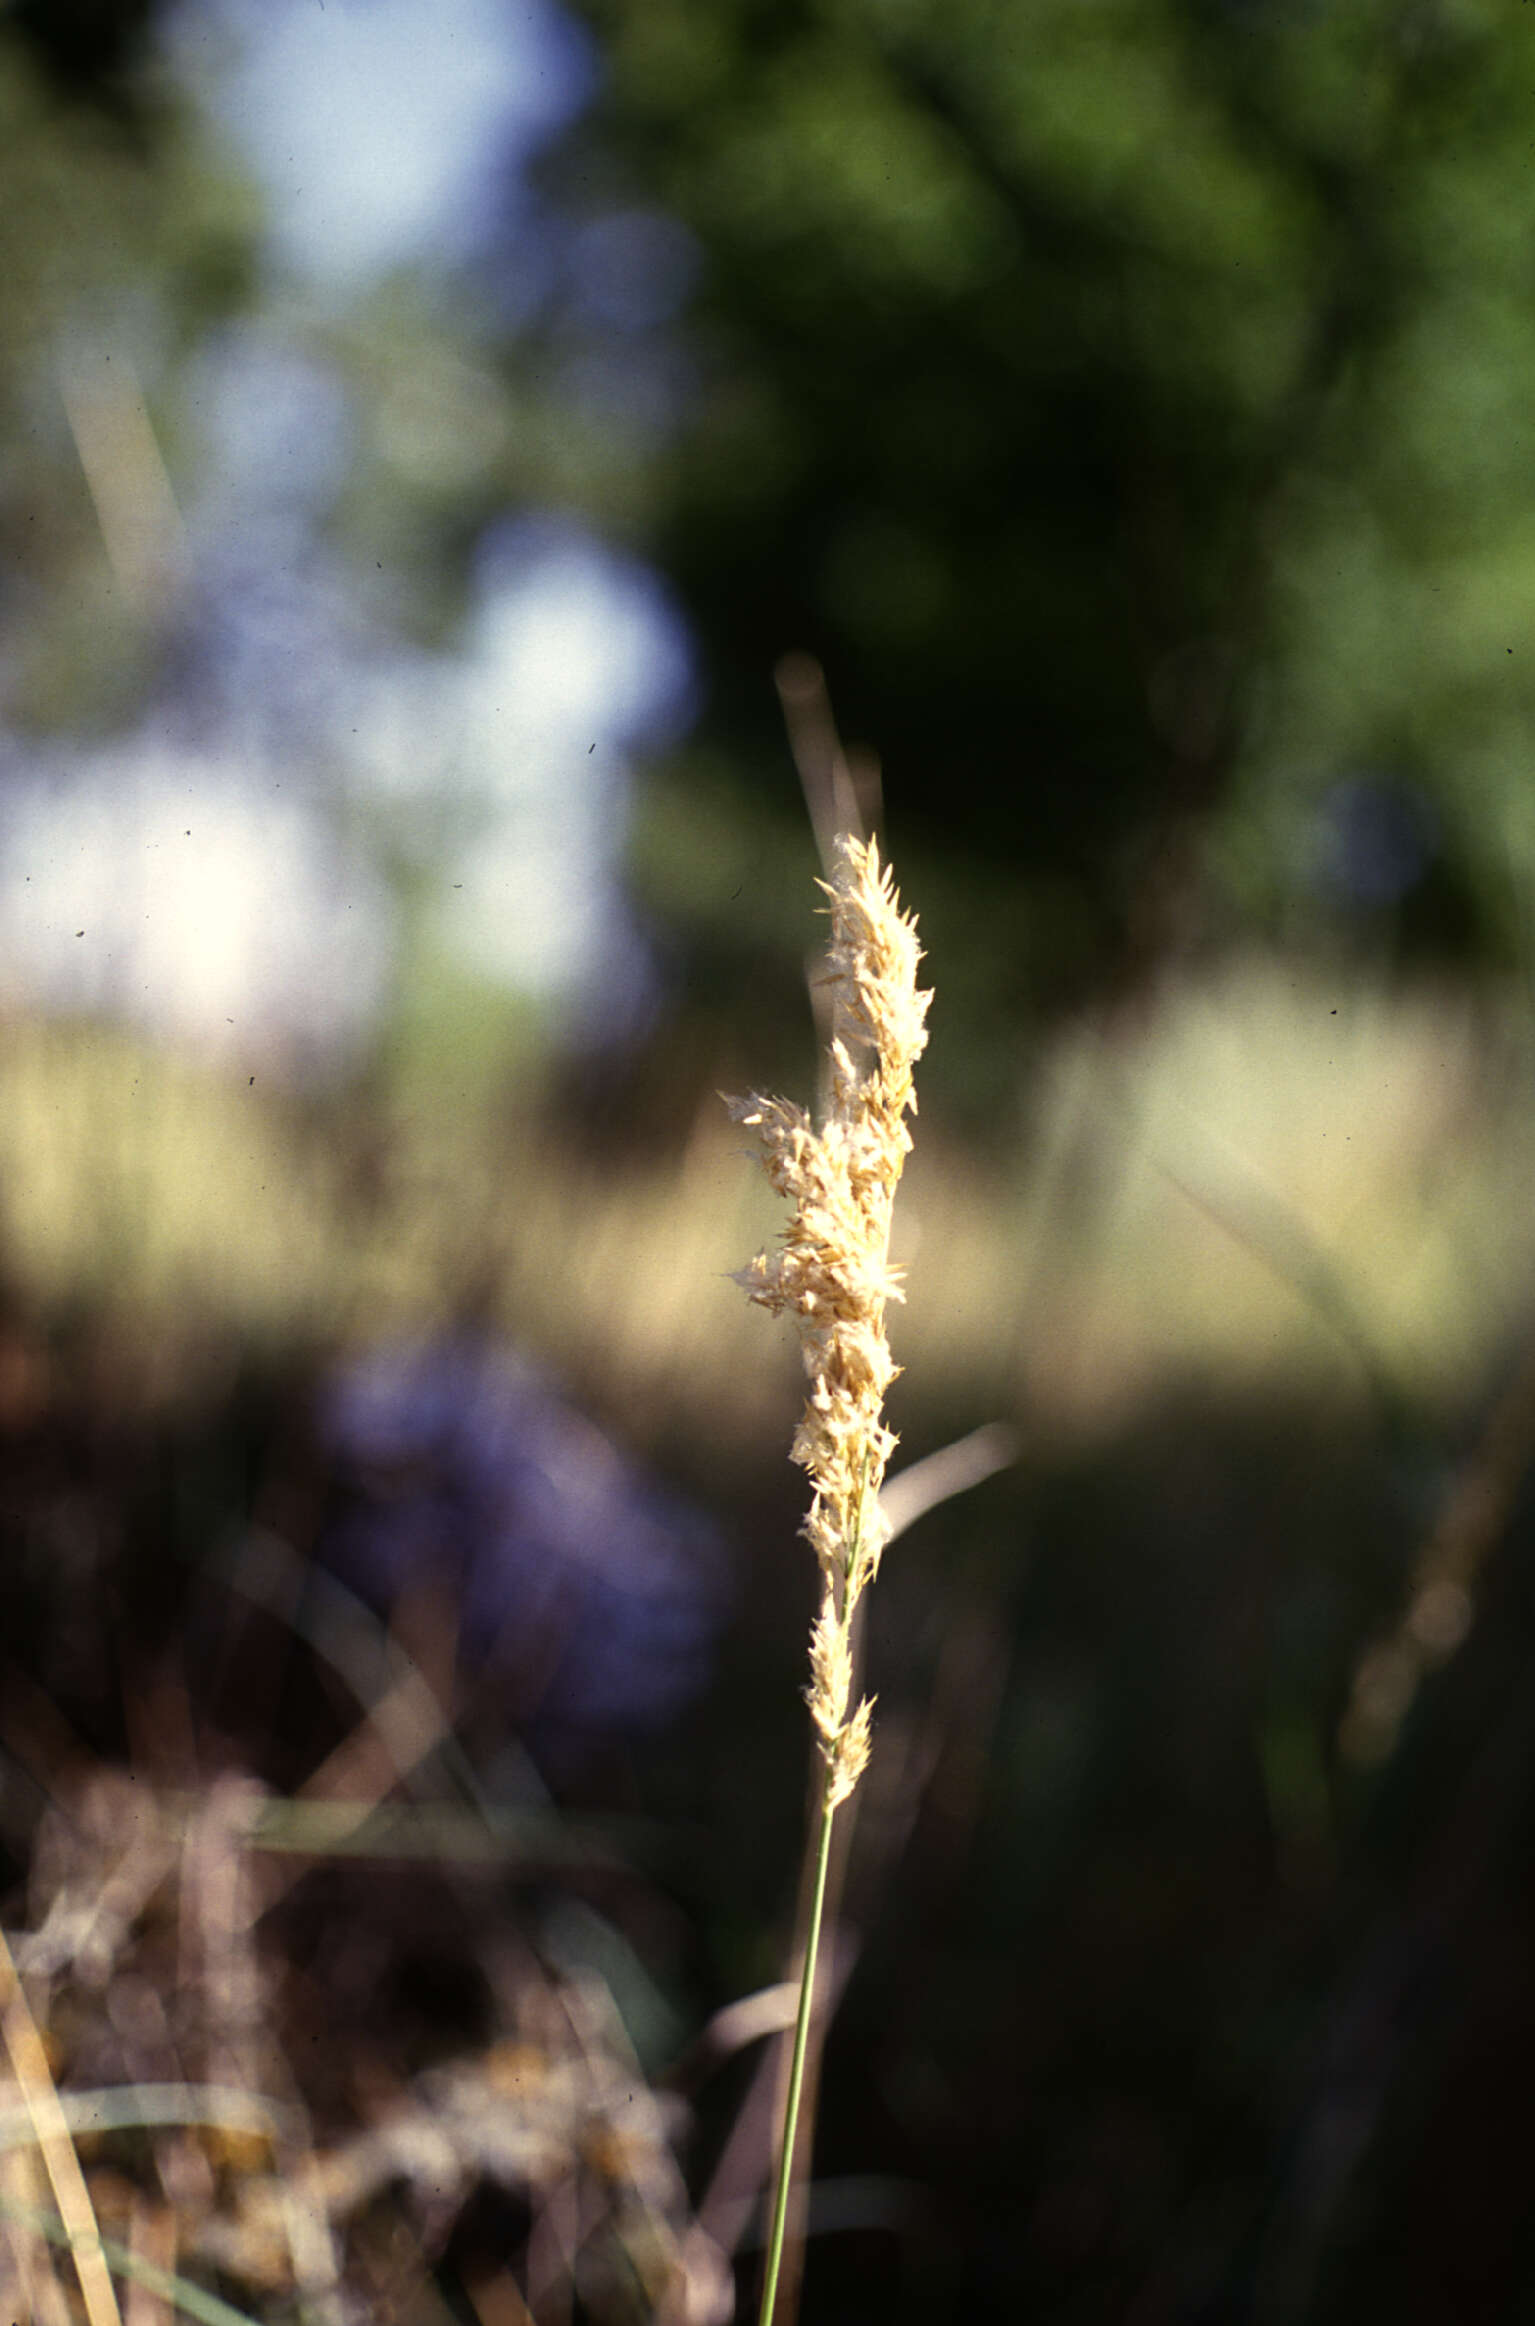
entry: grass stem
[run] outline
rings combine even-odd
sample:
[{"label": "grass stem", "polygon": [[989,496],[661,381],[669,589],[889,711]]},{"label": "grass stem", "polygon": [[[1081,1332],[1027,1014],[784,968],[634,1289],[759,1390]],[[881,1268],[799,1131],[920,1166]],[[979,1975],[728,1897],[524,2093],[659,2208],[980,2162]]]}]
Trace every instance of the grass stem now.
[{"label": "grass stem", "polygon": [[794,2174],[798,2121],[810,2030],[815,2004],[817,1966],[836,1804],[830,1770],[823,1785],[814,1885],[807,1928],[778,2175],[758,2326],[772,2326]]}]

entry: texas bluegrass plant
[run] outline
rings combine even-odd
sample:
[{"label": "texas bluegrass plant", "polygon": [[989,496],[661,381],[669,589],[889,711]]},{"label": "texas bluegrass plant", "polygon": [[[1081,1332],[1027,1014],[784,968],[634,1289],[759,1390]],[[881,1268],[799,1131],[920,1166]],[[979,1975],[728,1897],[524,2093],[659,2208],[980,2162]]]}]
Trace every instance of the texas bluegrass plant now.
[{"label": "texas bluegrass plant", "polygon": [[737,1279],[760,1306],[794,1318],[810,1388],[791,1452],[811,1476],[812,1502],[802,1530],[820,1568],[821,1598],[811,1637],[808,1702],[823,1765],[814,1872],[760,2320],[771,2325],[783,2252],[834,1819],[862,1776],[870,1751],[871,1700],[853,1701],[853,1620],[890,1534],[879,1494],[896,1440],[882,1417],[886,1393],[897,1372],[886,1334],[886,1306],[904,1295],[889,1256],[893,1201],[911,1139],[906,1117],[917,1110],[912,1071],[928,1040],[925,1019],[932,995],[916,987],[921,948],[876,845],[843,834],[824,890],[829,900],[830,1093],[820,1129],[791,1101],[758,1096],[729,1102],[734,1118],[757,1132],[768,1179],[795,1207],[776,1252],[759,1255]]}]

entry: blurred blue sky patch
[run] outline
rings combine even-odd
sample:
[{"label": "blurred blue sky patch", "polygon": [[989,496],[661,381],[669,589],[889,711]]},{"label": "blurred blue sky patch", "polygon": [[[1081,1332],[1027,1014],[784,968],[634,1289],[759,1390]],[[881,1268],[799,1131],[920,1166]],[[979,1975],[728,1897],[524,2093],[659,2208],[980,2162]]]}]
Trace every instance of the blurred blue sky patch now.
[{"label": "blurred blue sky patch", "polygon": [[[633,209],[574,224],[523,211],[526,163],[596,86],[592,44],[547,0],[185,0],[166,30],[166,65],[255,178],[264,202],[266,270],[249,305],[173,360],[164,333],[128,330],[134,307],[61,322],[60,458],[81,460],[102,534],[95,585],[154,641],[143,692],[116,732],[71,742],[0,735],[8,789],[0,835],[0,950],[12,1003],[128,1016],[165,1037],[222,1048],[231,1024],[276,1060],[344,1056],[429,958],[528,1001],[557,1040],[611,1039],[644,1019],[655,980],[621,886],[632,757],[673,739],[692,717],[694,680],[688,633],[657,575],[556,505],[496,504],[483,482],[510,425],[498,351],[507,324],[493,288],[496,249],[532,247],[532,273],[566,271],[595,350],[662,327],[688,293],[698,264],[690,237],[660,214]],[[444,603],[443,576],[415,573],[408,527],[393,571],[358,540],[375,474],[397,506],[474,511],[480,530],[455,547],[462,612],[435,633],[414,599]],[[358,322],[377,286],[400,275],[426,302],[393,337]],[[462,295],[450,329],[429,322],[438,289]],[[142,449],[132,476],[113,465],[126,426]],[[163,504],[152,537],[139,504],[151,483]],[[391,887],[407,869],[413,897],[406,915]],[[179,431],[167,458],[159,439],[168,413]]]},{"label": "blurred blue sky patch", "polygon": [[515,171],[537,145],[577,113],[595,83],[591,46],[564,14],[537,0],[307,0],[187,0],[172,37],[181,68],[204,85],[216,116],[246,154],[268,197],[269,247],[278,266],[331,291],[354,293],[395,267],[436,260],[451,268],[473,256]]}]

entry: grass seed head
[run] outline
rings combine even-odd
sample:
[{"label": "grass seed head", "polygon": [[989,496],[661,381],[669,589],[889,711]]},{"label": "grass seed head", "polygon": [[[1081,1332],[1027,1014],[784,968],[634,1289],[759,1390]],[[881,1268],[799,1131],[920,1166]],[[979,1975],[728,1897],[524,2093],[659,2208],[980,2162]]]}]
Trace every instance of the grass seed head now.
[{"label": "grass seed head", "polygon": [[729,1102],[734,1118],[756,1131],[770,1183],[795,1206],[776,1252],[759,1254],[737,1279],[754,1302],[794,1318],[810,1387],[791,1455],[811,1475],[812,1505],[803,1530],[822,1570],[823,1601],[812,1638],[810,1703],[836,1801],[851,1792],[868,1758],[869,1705],[848,1712],[852,1673],[849,1627],[854,1606],[876,1571],[885,1536],[878,1495],[895,1439],[882,1420],[885,1395],[897,1372],[886,1335],[886,1306],[903,1295],[888,1255],[894,1196],[911,1140],[906,1117],[917,1110],[912,1068],[926,1046],[929,994],[916,986],[921,946],[876,847],[845,834],[826,890],[832,927],[827,984],[831,998],[830,1104],[819,1130],[802,1109],[785,1100],[758,1096]]}]

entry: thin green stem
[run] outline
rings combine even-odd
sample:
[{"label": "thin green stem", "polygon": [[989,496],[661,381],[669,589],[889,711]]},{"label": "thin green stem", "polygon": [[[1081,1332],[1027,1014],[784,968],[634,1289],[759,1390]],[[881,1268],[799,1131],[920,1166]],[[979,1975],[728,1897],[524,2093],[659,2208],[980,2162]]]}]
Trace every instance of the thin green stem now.
[{"label": "thin green stem", "polygon": [[806,1937],[780,2163],[758,2326],[772,2326],[793,2178],[798,2118],[815,1996],[818,1949],[827,1884],[835,1803],[832,1797],[831,1773],[828,1769],[823,1791],[814,1888]]}]

